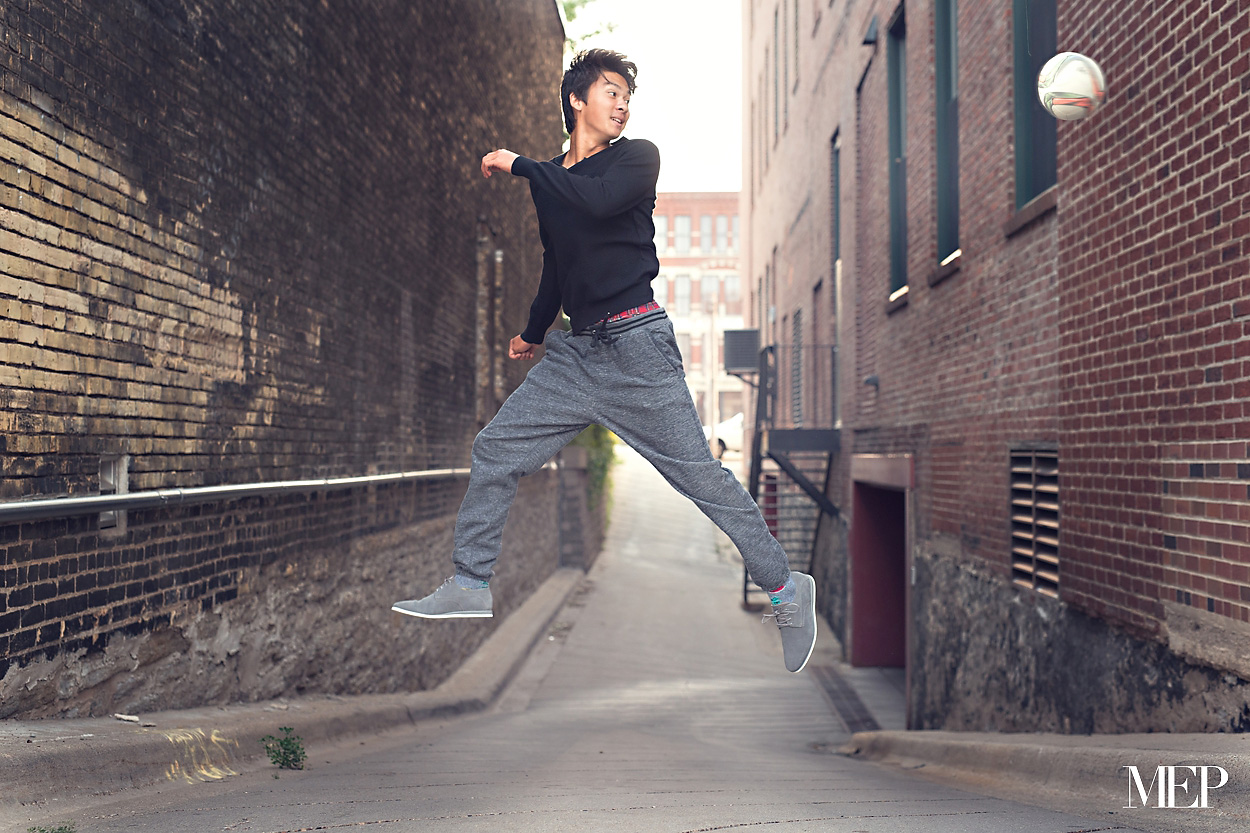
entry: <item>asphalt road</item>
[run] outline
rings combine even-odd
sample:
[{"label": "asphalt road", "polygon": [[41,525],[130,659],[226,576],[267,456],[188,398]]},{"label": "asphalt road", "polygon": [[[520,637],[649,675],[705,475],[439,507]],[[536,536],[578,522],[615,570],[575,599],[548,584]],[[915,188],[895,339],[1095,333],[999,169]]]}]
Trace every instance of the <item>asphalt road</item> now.
[{"label": "asphalt road", "polygon": [[[310,751],[310,769],[279,774],[267,763],[220,782],[133,791],[74,815],[78,833],[371,830],[384,831],[718,831],[756,828],[771,833],[838,831],[845,833],[1069,833],[1131,829],[952,789],[879,765],[849,759],[833,752],[850,737],[813,674],[785,672],[777,632],[739,607],[741,566],[713,527],[632,452],[622,451],[615,476],[611,529],[605,551],[514,682],[492,710]],[[429,622],[424,627],[457,627],[456,622]]]}]

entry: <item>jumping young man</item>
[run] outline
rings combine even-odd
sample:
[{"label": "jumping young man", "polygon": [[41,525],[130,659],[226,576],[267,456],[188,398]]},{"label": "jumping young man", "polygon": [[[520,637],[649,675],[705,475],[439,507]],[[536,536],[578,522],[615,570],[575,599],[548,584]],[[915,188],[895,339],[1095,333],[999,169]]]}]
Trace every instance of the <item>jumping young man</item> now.
[{"label": "jumping young man", "polygon": [[[480,161],[483,176],[506,173],[527,179],[538,217],[544,259],[540,283],[525,330],[509,342],[510,359],[533,359],[536,345],[545,344],[545,354],[473,442],[470,482],[457,518],[453,557],[456,573],[426,598],[396,602],[393,611],[425,618],[491,617],[493,604],[488,582],[501,549],[502,531],[521,476],[535,472],[591,423],[601,424],[651,462],[677,491],[694,502],[736,545],[754,582],[770,592],[774,619],[781,632],[786,668],[801,671],[812,653],[816,635],[814,579],[789,569],[787,558],[744,487],[712,455],[688,389],[672,325],[653,297],[651,282],[659,272],[652,220],[660,162],[657,148],[647,141],[620,138],[628,121],[637,68],[618,53],[595,48],[575,56],[563,78],[560,94],[571,146],[567,152],[542,163],[499,148]],[[571,331],[548,331],[562,307],[571,321]]]}]

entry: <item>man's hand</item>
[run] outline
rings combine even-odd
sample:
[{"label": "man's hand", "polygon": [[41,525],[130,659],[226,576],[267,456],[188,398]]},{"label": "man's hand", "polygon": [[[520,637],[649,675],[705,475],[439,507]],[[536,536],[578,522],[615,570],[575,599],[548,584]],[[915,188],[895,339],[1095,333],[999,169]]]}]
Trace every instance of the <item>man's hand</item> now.
[{"label": "man's hand", "polygon": [[511,173],[513,163],[519,155],[506,149],[498,149],[482,157],[481,170],[484,176],[488,178],[495,172]]},{"label": "man's hand", "polygon": [[532,359],[534,355],[534,350],[536,345],[531,344],[522,339],[519,334],[511,339],[509,346],[509,358],[516,360],[527,359]]}]

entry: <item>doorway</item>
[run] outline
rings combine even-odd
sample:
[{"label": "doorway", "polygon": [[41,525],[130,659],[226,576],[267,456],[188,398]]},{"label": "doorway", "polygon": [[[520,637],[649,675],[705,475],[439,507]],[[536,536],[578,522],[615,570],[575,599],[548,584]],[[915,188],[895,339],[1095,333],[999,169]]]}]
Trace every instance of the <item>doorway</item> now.
[{"label": "doorway", "polygon": [[862,482],[854,482],[850,547],[851,633],[849,659],[854,667],[906,667],[907,605],[906,564],[907,532],[906,491]]}]

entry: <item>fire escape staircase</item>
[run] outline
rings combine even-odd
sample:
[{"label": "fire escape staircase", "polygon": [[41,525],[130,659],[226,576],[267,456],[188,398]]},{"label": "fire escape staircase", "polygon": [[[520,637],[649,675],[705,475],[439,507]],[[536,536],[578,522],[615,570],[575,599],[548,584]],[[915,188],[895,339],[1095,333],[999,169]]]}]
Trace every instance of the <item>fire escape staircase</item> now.
[{"label": "fire escape staircase", "polygon": [[[838,518],[839,510],[827,496],[825,488],[833,460],[840,447],[840,430],[835,426],[836,350],[833,346],[810,346],[772,345],[759,351],[754,422],[750,453],[749,492],[759,506],[767,524],[787,554],[791,568],[810,573],[814,547],[823,517]],[[822,408],[804,399],[804,373],[828,379],[829,402]],[[744,570],[743,607],[758,610],[762,605],[748,601],[755,585]]]}]

